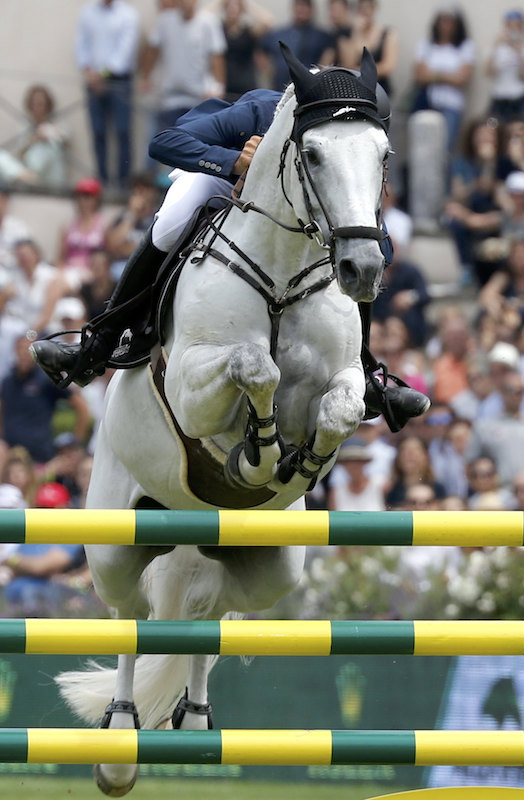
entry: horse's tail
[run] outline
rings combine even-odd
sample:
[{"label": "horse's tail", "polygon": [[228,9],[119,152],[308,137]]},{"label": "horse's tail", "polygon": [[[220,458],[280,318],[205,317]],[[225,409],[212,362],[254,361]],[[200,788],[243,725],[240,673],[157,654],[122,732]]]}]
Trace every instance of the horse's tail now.
[{"label": "horse's tail", "polygon": [[[161,721],[170,717],[178,699],[183,693],[186,683],[189,661],[189,655],[141,655],[137,660],[135,669],[134,688],[134,700],[137,707],[141,726],[145,728],[155,728]],[[62,673],[55,678],[62,696],[76,714],[91,725],[98,725],[104,714],[105,708],[114,696],[116,684],[117,669],[107,668],[91,660],[86,669]]]}]

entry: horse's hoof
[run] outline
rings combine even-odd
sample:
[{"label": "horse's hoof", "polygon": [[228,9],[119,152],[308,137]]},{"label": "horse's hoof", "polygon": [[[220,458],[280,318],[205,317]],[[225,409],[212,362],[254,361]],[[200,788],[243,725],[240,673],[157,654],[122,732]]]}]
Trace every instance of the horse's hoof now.
[{"label": "horse's hoof", "polygon": [[126,795],[135,785],[139,772],[139,767],[137,766],[131,781],[122,786],[115,786],[108,781],[103,772],[101,765],[96,764],[93,768],[93,772],[97,786],[105,795],[112,797],[120,797]]}]

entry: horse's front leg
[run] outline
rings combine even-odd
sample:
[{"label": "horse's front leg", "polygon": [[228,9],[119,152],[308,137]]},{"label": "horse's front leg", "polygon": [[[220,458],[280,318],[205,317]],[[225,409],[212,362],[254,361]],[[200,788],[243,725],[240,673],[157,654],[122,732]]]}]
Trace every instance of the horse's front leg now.
[{"label": "horse's front leg", "polygon": [[[181,356],[179,366],[173,373],[166,371],[166,392],[173,401],[178,420],[186,434],[194,438],[214,436],[233,431],[239,424],[238,436],[244,435],[244,440],[234,449],[228,462],[233,480],[249,487],[266,485],[273,477],[281,452],[274,409],[274,395],[280,379],[280,372],[267,350],[258,343],[246,343],[222,346],[200,345],[190,347]],[[246,428],[239,414],[244,395],[248,402],[248,420]]]},{"label": "horse's front leg", "polygon": [[362,421],[365,411],[364,395],[365,391],[365,379],[360,361],[337,374],[330,383],[330,387],[321,399],[315,423],[314,433],[305,446],[282,461],[278,473],[277,482],[298,487],[302,485],[304,492],[321,472],[324,466],[333,460],[337,449],[343,441],[352,435]]}]

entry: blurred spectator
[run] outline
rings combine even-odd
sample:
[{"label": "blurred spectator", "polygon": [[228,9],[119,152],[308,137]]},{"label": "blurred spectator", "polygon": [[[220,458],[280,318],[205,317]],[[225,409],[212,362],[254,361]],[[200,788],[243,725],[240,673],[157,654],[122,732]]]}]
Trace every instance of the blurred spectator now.
[{"label": "blurred spectator", "polygon": [[84,455],[78,463],[75,475],[75,483],[78,488],[78,490],[72,498],[72,505],[76,508],[80,508],[82,509],[86,507],[86,500],[93,467],[93,457],[90,455]]},{"label": "blurred spectator", "polygon": [[524,18],[522,12],[518,10],[505,12],[503,20],[503,27],[496,39],[486,65],[486,71],[492,82],[490,113],[504,121],[510,121],[523,115],[524,81],[523,77],[524,63]]},{"label": "blurred spectator", "polygon": [[[82,71],[85,87],[99,179],[105,184],[114,177],[121,188],[125,187],[131,167],[131,134],[132,82],[139,39],[139,18],[136,9],[126,0],[92,0],[81,9],[78,21],[75,46],[77,65]],[[110,126],[115,131],[118,148],[118,169],[116,177],[108,175],[108,142]]]},{"label": "blurred spectator", "polygon": [[488,510],[487,506],[491,505],[493,509],[500,508],[510,508],[512,503],[511,491],[507,488],[501,488],[498,474],[494,461],[487,457],[480,457],[471,462],[468,469],[469,483],[468,509],[473,510]]},{"label": "blurred spectator", "polygon": [[[65,600],[71,596],[71,591],[60,583],[54,582],[54,577],[82,565],[85,561],[83,545],[21,544],[7,559],[4,563],[10,570],[13,576],[5,588],[5,595],[10,607],[10,613],[30,617],[53,616],[62,608]],[[58,483],[46,483],[41,486],[36,495],[35,503],[37,508],[70,508],[70,497],[66,488]]]},{"label": "blurred spectator", "polygon": [[54,438],[53,443],[55,455],[46,465],[45,474],[45,479],[62,485],[67,489],[71,499],[71,504],[76,507],[81,491],[76,481],[77,471],[80,463],[86,454],[84,447],[72,432],[64,432]]},{"label": "blurred spectator", "polygon": [[434,511],[440,509],[440,504],[436,496],[435,490],[432,484],[422,482],[408,487],[406,491],[404,506],[406,510],[429,510]]},{"label": "blurred spectator", "polygon": [[111,296],[116,283],[111,274],[111,258],[109,254],[106,250],[100,249],[92,252],[89,259],[89,273],[90,277],[89,281],[83,284],[80,290],[79,295],[86,309],[86,319],[92,319],[102,313],[106,308],[107,301]]},{"label": "blurred spectator", "polygon": [[376,15],[378,8],[378,0],[358,0],[356,11],[352,24],[352,34],[349,40],[339,44],[341,48],[341,66],[359,70],[363,47],[366,47],[373,56],[377,66],[378,80],[388,95],[392,94],[392,86],[391,79],[397,66],[398,58],[398,41],[396,31],[392,28],[381,26],[376,19]]},{"label": "blurred spectator", "polygon": [[507,123],[502,130],[503,145],[502,156],[504,160],[505,178],[511,171],[524,171],[524,121],[518,118],[517,120]]},{"label": "blurred spectator", "polygon": [[507,262],[503,268],[495,272],[484,286],[479,295],[479,304],[491,316],[496,320],[504,319],[505,314],[517,313],[519,327],[524,320],[524,238],[511,241]]},{"label": "blurred spectator", "polygon": [[206,11],[196,11],[197,0],[181,0],[176,5],[161,8],[152,31],[149,36],[141,67],[141,87],[143,92],[150,92],[154,89],[153,70],[157,67],[159,97],[155,128],[155,133],[174,125],[177,119],[203,100],[212,97],[223,97],[225,90],[225,61],[226,41],[218,17]]},{"label": "blurred spectator", "polygon": [[427,108],[439,111],[445,117],[448,134],[448,149],[450,153],[454,151],[459,132],[465,105],[465,90],[472,76],[475,59],[475,45],[468,35],[464,18],[460,10],[447,7],[438,11],[432,23],[429,38],[419,43],[416,50],[415,63],[415,80],[422,88],[415,110]]},{"label": "blurred spectator", "polygon": [[481,243],[490,234],[489,230],[470,228],[462,219],[465,209],[477,213],[499,211],[496,194],[497,182],[507,177],[502,157],[501,129],[496,120],[492,119],[476,119],[469,123],[464,138],[462,152],[453,159],[451,166],[451,195],[446,205],[446,212],[450,229],[455,241],[462,271],[462,284],[470,283],[473,272],[480,273],[479,269],[474,269],[475,262],[482,260],[480,251]]},{"label": "blurred spectator", "polygon": [[408,436],[399,443],[396,458],[393,465],[391,476],[385,498],[387,509],[398,508],[404,505],[406,501],[406,495],[408,488],[421,482],[431,485],[434,489],[436,497],[440,499],[445,496],[445,491],[441,484],[436,482],[431,466],[428,449],[423,440],[417,436]]},{"label": "blurred spectator", "polygon": [[428,387],[422,365],[421,353],[409,349],[409,337],[408,330],[403,320],[396,316],[390,316],[385,320],[383,328],[383,341],[380,348],[377,352],[382,354],[390,372],[399,377],[415,390],[428,394]]},{"label": "blurred spectator", "polygon": [[478,416],[480,406],[490,393],[493,387],[487,358],[482,354],[473,354],[467,361],[467,374],[468,386],[452,398],[450,402],[450,407],[456,417],[471,422]]},{"label": "blurred spectator", "polygon": [[229,102],[235,102],[243,93],[257,88],[256,65],[256,50],[260,37],[272,28],[274,24],[274,17],[260,4],[254,0],[221,0],[221,2],[213,3],[206,7],[208,11],[221,9],[222,24],[227,46],[225,57],[226,74],[225,81],[225,99]]},{"label": "blurred spectator", "polygon": [[[119,278],[129,257],[154,221],[154,216],[158,206],[157,191],[154,182],[148,174],[135,174],[131,180],[131,188],[126,207],[107,228],[106,233],[107,248],[113,261],[111,271],[114,281]],[[95,286],[92,280],[91,287]]]},{"label": "blurred spectator", "polygon": [[7,457],[1,473],[3,484],[13,486],[20,491],[27,506],[31,506],[34,504],[36,492],[38,487],[38,479],[33,461],[27,449],[22,446],[14,446],[9,449]]},{"label": "blurred spectator", "polygon": [[67,136],[63,129],[59,127],[54,119],[55,101],[51,91],[44,85],[36,84],[29,87],[25,95],[24,104],[28,119],[29,125],[16,139],[16,154],[24,166],[35,178],[35,182],[46,188],[63,188],[66,184],[66,156]]},{"label": "blurred spectator", "polygon": [[353,31],[352,25],[353,21],[352,14],[353,9],[350,4],[349,0],[329,0],[328,11],[331,28],[331,32],[334,38],[334,53],[333,64],[340,66],[344,66],[347,58],[347,49],[351,46],[350,41]]},{"label": "blurred spectator", "polygon": [[292,20],[290,25],[270,31],[260,40],[261,60],[261,67],[272,87],[277,91],[282,91],[289,82],[289,71],[281,54],[279,43],[281,40],[291,48],[299,60],[309,68],[316,65],[328,65],[333,63],[335,42],[334,37],[330,34],[314,25],[315,9],[314,0],[292,0]]},{"label": "blurred spectator", "polygon": [[16,270],[16,261],[14,253],[16,243],[21,240],[30,238],[30,232],[25,223],[20,220],[9,213],[9,203],[10,195],[9,191],[5,185],[0,184],[0,268]]},{"label": "blurred spectator", "polygon": [[[504,412],[504,404],[503,391],[506,378],[514,372],[519,372],[520,358],[517,348],[507,342],[498,342],[488,354],[488,361],[492,390],[489,394],[480,404],[477,412],[476,419],[492,419],[500,417]],[[521,409],[524,413],[524,399]]]},{"label": "blurred spectator", "polygon": [[472,346],[472,333],[466,320],[459,314],[444,314],[439,329],[442,353],[434,362],[432,367],[434,380],[433,393],[434,402],[450,404],[455,396],[469,388],[467,366],[467,358]]},{"label": "blurred spectator", "polygon": [[373,304],[373,315],[382,322],[391,316],[397,316],[402,320],[409,334],[409,344],[417,348],[425,342],[427,334],[424,311],[430,300],[424,277],[417,266],[404,257],[411,238],[411,218],[398,208],[388,206],[392,202],[393,194],[391,194],[384,217],[394,249],[393,261],[388,266],[383,275],[382,290]]},{"label": "blurred spectator", "polygon": [[512,509],[524,511],[524,472],[520,472],[515,475],[513,479],[512,488],[513,496]]},{"label": "blurred spectator", "polygon": [[63,270],[69,286],[72,290],[78,290],[82,284],[90,281],[89,264],[90,255],[95,251],[104,248],[106,235],[106,224],[100,210],[102,199],[102,186],[98,181],[92,178],[84,178],[75,183],[74,192],[75,207],[73,220],[60,232],[57,266]]},{"label": "blurred spectator", "polygon": [[16,360],[13,368],[4,379],[1,385],[0,392],[2,407],[3,437],[9,446],[22,445],[27,449],[36,463],[42,464],[50,460],[54,453],[51,424],[56,407],[60,400],[66,400],[73,410],[75,417],[75,433],[79,439],[83,440],[87,434],[89,418],[87,405],[79,391],[70,389],[58,390],[45,374],[34,363],[28,350],[30,342],[25,336],[16,341]]},{"label": "blurred spectator", "polygon": [[464,420],[454,420],[449,410],[445,405],[434,406],[426,416],[426,424],[438,432],[429,443],[429,453],[433,472],[436,479],[444,488],[446,495],[458,496],[465,498],[468,492],[468,483],[466,475],[466,467],[465,454],[470,436],[471,428],[470,423]]},{"label": "blurred spectator", "polygon": [[495,464],[502,486],[509,486],[517,473],[524,471],[524,418],[521,412],[521,408],[524,391],[524,382],[517,371],[506,374],[501,389],[503,401],[503,411],[499,417],[487,419],[480,419],[474,422],[472,430],[472,436],[466,455],[467,459],[470,463],[483,456],[490,458]]},{"label": "blurred spectator", "polygon": [[384,509],[383,481],[374,475],[367,475],[364,468],[371,462],[372,457],[365,446],[356,439],[351,439],[342,445],[337,458],[337,468],[333,470],[330,482],[329,509],[337,511],[380,511]]},{"label": "blurred spectator", "polygon": [[378,478],[383,486],[390,474],[392,465],[396,455],[396,448],[386,441],[384,435],[387,431],[387,425],[383,417],[379,416],[368,420],[363,420],[357,430],[356,434],[363,442],[367,452],[371,458],[370,462],[366,465],[365,470],[366,474]]},{"label": "blurred spectator", "polygon": [[448,215],[463,226],[469,232],[482,240],[481,245],[477,244],[477,255],[475,267],[479,284],[484,285],[508,255],[511,238],[524,238],[524,172],[511,172],[504,183],[505,193],[501,197],[504,207],[481,212],[475,212],[458,203],[448,203],[446,210]]},{"label": "blurred spectator", "polygon": [[46,331],[53,314],[55,306],[65,287],[59,270],[43,261],[40,250],[33,240],[21,240],[15,245],[16,271],[10,271],[0,268],[0,309],[6,317],[15,318],[26,329],[41,334]]}]

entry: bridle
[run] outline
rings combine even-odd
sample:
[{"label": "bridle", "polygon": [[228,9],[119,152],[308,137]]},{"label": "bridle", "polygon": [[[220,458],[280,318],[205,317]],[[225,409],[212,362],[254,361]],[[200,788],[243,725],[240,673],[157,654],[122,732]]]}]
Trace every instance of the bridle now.
[{"label": "bridle", "polygon": [[[337,239],[363,238],[381,242],[388,236],[382,230],[382,206],[377,212],[377,226],[354,226],[336,227],[333,223],[312,177],[300,142],[296,142],[294,165],[302,190],[308,221],[304,221],[298,217],[296,226],[285,223],[251,201],[243,202],[240,198],[218,195],[210,197],[204,208],[207,224],[201,235],[183,251],[183,256],[198,252],[189,260],[194,264],[199,264],[209,255],[222,263],[259,293],[266,302],[271,324],[270,343],[270,353],[275,359],[281,316],[286,308],[327,287],[335,278],[335,244]],[[326,255],[303,269],[289,280],[284,292],[278,298],[274,296],[275,284],[272,278],[230,238],[221,229],[232,208],[237,208],[243,213],[256,212],[288,232],[301,234],[315,240],[319,246],[328,251]],[[284,143],[279,160],[278,177],[283,195],[290,208],[295,209],[285,188],[284,177],[288,152],[293,140],[291,135]],[[321,228],[314,216],[313,206],[308,190],[308,183],[326,220],[329,233],[328,241],[324,240]],[[291,294],[313,271],[329,264],[331,268],[330,272],[311,285]],[[254,276],[235,260],[230,259],[214,246],[218,238],[226,243],[229,249],[252,269]],[[211,211],[214,200],[226,205],[218,214]],[[387,180],[387,163],[383,170],[383,186]],[[213,235],[206,241],[210,229]]]}]

